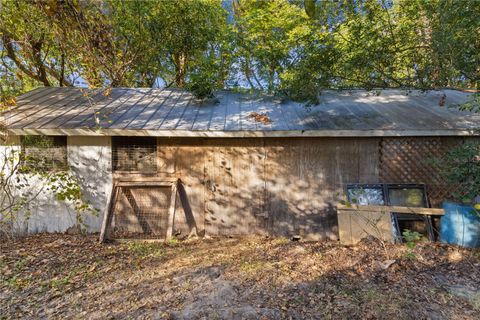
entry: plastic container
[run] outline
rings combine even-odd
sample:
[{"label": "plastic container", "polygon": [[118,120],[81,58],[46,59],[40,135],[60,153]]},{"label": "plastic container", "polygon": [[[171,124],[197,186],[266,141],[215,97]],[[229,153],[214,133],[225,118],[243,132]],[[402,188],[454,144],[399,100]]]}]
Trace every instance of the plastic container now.
[{"label": "plastic container", "polygon": [[466,247],[480,247],[480,212],[475,210],[473,206],[457,204],[452,202],[446,202],[442,205],[445,211],[445,215],[441,218],[440,227],[440,233],[441,241],[445,243],[458,245]]}]

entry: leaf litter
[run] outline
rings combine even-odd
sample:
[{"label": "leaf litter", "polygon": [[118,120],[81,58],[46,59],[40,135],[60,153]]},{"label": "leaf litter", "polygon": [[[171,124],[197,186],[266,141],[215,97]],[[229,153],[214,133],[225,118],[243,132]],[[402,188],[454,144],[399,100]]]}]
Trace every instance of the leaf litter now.
[{"label": "leaf litter", "polygon": [[191,240],[174,243],[143,243],[99,244],[94,236],[54,234],[40,234],[9,242],[2,242],[0,246],[0,319],[26,318],[153,319],[299,319],[326,318],[371,319],[480,319],[480,251],[432,243],[419,243],[413,251],[401,245],[387,245],[386,249],[376,241],[365,241],[355,246],[343,246],[335,242],[293,242],[283,238],[248,237],[244,238]]}]

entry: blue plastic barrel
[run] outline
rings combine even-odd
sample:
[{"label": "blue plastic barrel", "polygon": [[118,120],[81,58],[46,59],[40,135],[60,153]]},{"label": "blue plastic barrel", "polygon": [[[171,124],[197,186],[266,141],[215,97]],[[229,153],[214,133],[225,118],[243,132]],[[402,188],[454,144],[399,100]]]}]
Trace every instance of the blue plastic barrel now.
[{"label": "blue plastic barrel", "polygon": [[440,233],[441,241],[445,243],[458,245],[466,247],[480,247],[480,212],[475,210],[472,206],[466,205],[462,205],[451,202],[444,202],[443,207],[445,211],[445,215],[441,218],[440,227]]}]

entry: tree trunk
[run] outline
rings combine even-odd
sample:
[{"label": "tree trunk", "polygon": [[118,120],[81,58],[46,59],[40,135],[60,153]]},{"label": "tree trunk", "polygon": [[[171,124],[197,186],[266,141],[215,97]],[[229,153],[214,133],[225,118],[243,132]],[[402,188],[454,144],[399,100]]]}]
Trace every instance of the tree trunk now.
[{"label": "tree trunk", "polygon": [[185,53],[177,53],[173,56],[175,68],[175,80],[176,86],[180,87],[180,88],[184,87],[185,83],[185,79],[187,68],[187,57]]}]

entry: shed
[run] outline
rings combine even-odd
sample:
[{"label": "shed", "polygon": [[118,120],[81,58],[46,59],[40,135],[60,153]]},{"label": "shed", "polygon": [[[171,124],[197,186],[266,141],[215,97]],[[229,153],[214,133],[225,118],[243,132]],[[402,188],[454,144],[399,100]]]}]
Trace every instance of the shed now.
[{"label": "shed", "polygon": [[[2,115],[13,144],[3,148],[21,147],[21,135],[44,135],[64,141],[68,165],[79,177],[86,195],[102,213],[112,213],[112,220],[103,219],[102,215],[87,219],[91,231],[99,231],[103,221],[122,237],[129,233],[162,237],[169,233],[180,236],[194,233],[209,236],[259,234],[290,236],[295,235],[317,240],[338,238],[336,205],[343,196],[345,184],[400,183],[425,183],[432,206],[438,206],[452,190],[441,178],[437,169],[426,159],[441,156],[452,147],[470,139],[477,139],[480,126],[480,115],[461,111],[454,107],[469,100],[470,93],[454,90],[427,91],[386,89],[373,91],[357,90],[322,92],[319,105],[309,107],[273,96],[222,91],[216,94],[216,99],[199,101],[188,91],[174,89],[113,88],[107,92],[74,88],[45,87],[36,89],[17,98],[17,105]],[[30,220],[23,228],[27,231],[64,231],[75,223],[70,211],[51,199],[38,205]]]}]

